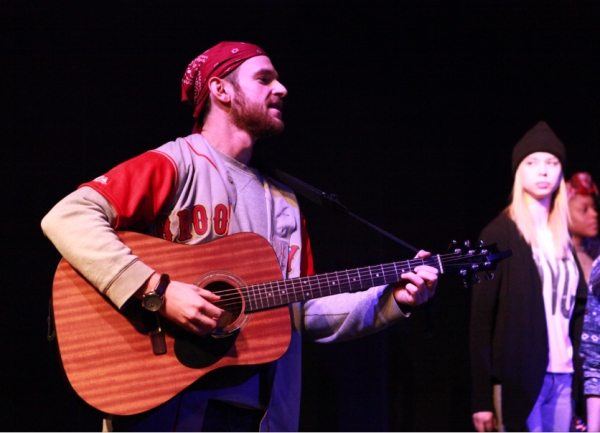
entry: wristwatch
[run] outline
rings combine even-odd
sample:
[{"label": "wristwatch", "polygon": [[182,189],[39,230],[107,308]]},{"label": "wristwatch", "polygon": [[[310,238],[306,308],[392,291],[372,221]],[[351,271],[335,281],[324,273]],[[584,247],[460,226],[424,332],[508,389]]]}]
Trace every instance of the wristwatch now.
[{"label": "wristwatch", "polygon": [[156,312],[160,310],[164,303],[164,294],[170,281],[168,274],[162,274],[158,283],[156,287],[151,291],[145,294],[142,299],[142,306],[146,309],[152,312]]}]

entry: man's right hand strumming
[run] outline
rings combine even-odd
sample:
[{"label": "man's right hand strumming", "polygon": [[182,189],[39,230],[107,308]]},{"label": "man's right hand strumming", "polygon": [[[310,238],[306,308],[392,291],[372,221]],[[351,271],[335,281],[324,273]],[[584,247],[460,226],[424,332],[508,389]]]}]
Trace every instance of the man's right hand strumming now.
[{"label": "man's right hand strumming", "polygon": [[[170,281],[164,294],[164,303],[159,312],[168,319],[176,324],[189,331],[201,336],[205,336],[215,331],[217,326],[217,321],[223,315],[224,310],[214,305],[221,297],[207,290],[194,285],[175,281]],[[147,281],[135,294],[136,298],[142,299],[145,294],[153,290],[158,285],[160,278],[160,274],[154,273]]]}]

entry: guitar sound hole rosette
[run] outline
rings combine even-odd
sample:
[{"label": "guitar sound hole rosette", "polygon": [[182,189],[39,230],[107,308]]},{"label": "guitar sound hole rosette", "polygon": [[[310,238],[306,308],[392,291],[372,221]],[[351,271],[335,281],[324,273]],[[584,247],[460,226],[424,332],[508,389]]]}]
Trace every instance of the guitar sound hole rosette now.
[{"label": "guitar sound hole rosette", "polygon": [[252,315],[244,313],[245,307],[245,300],[240,290],[240,287],[246,287],[245,283],[239,276],[227,271],[213,271],[199,277],[194,284],[221,296],[221,300],[214,304],[226,311],[220,319],[216,330],[211,334],[215,337],[225,337],[230,335],[236,331],[242,329],[247,324]]}]

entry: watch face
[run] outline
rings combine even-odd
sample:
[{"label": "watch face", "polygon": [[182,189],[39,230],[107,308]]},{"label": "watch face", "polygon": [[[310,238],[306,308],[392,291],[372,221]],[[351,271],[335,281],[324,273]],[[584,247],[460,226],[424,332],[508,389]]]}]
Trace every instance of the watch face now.
[{"label": "watch face", "polygon": [[163,300],[162,300],[160,295],[152,293],[151,293],[144,296],[142,304],[147,310],[154,312],[159,311],[163,304]]}]

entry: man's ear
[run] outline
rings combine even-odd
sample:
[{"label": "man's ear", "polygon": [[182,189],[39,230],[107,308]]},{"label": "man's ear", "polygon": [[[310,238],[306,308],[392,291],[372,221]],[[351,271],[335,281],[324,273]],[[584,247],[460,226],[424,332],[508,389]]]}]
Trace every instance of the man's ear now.
[{"label": "man's ear", "polygon": [[231,95],[225,81],[217,77],[211,77],[208,82],[208,87],[210,92],[216,99],[225,104],[231,102]]}]

